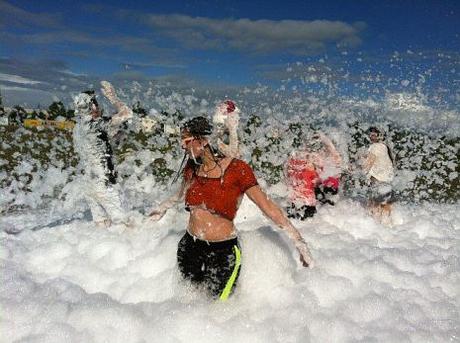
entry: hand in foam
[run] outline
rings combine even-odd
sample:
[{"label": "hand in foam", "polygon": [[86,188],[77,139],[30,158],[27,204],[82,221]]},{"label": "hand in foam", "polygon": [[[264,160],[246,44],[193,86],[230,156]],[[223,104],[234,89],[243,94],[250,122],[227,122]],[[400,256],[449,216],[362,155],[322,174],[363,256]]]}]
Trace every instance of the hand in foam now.
[{"label": "hand in foam", "polygon": [[300,255],[300,260],[303,266],[306,267],[310,268],[310,269],[314,267],[314,262],[310,251],[307,244],[303,239],[300,239],[295,242],[295,245]]},{"label": "hand in foam", "polygon": [[[217,128],[217,143],[219,148],[226,156],[231,157],[240,157],[239,149],[238,144],[239,146],[237,131],[239,123],[239,109],[235,105],[233,101],[227,100],[217,106],[216,110],[213,117],[213,121]],[[229,136],[229,144],[225,144],[222,140],[222,136],[224,135],[225,131],[227,131]]]},{"label": "hand in foam", "polygon": [[167,210],[161,209],[155,209],[157,210],[153,210],[149,215],[151,221],[158,221],[165,215],[166,211]]}]

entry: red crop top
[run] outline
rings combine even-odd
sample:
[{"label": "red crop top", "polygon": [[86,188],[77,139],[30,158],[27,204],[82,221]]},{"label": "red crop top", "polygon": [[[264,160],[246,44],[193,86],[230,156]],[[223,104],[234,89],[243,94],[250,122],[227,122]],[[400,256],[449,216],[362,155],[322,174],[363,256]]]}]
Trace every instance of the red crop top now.
[{"label": "red crop top", "polygon": [[250,166],[242,160],[237,159],[233,159],[224,172],[224,175],[220,178],[208,178],[194,174],[192,167],[188,165],[184,170],[184,176],[185,180],[191,182],[186,192],[185,199],[185,203],[187,207],[202,206],[212,212],[216,213],[229,220],[233,220],[235,216],[241,199],[246,190],[258,184],[257,180]]}]

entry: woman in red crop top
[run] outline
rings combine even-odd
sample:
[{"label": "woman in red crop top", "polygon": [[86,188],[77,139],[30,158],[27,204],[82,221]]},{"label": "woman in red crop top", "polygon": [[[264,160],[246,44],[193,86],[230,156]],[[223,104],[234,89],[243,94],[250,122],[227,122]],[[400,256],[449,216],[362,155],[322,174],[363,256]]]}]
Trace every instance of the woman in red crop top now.
[{"label": "woman in red crop top", "polygon": [[150,215],[153,220],[159,220],[169,208],[185,196],[186,209],[191,212],[187,231],[179,243],[177,255],[179,269],[184,277],[194,283],[205,286],[212,296],[225,300],[232,292],[239,274],[241,253],[237,238],[237,232],[233,221],[244,193],[292,239],[300,255],[300,259],[304,267],[313,267],[313,262],[307,245],[298,231],[290,222],[282,211],[261,189],[250,166],[241,160],[221,155],[213,150],[206,137],[212,133],[212,126],[205,117],[196,117],[186,122],[181,129],[182,148],[186,151],[188,158],[183,174],[183,179],[180,191],[171,198],[161,204],[158,209],[152,211]]}]

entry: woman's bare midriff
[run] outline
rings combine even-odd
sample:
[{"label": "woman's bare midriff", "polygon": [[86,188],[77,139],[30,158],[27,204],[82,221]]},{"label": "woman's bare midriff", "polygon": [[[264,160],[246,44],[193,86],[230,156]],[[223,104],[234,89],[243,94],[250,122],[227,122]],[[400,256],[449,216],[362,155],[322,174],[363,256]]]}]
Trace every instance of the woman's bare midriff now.
[{"label": "woman's bare midriff", "polygon": [[237,237],[236,236],[236,231],[232,221],[216,214],[212,213],[205,209],[196,207],[190,209],[190,217],[188,227],[189,233],[201,240],[211,241],[223,241]]}]

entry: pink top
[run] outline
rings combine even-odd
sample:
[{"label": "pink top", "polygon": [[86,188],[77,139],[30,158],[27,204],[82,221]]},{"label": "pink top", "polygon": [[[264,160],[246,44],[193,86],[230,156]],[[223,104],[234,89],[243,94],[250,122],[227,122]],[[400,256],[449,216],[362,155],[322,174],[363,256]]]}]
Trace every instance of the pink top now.
[{"label": "pink top", "polygon": [[299,201],[309,206],[316,206],[315,187],[319,184],[320,180],[318,174],[315,169],[310,167],[311,164],[302,159],[296,158],[290,158],[287,163],[287,172],[288,180],[291,190],[291,200],[295,202]]}]

